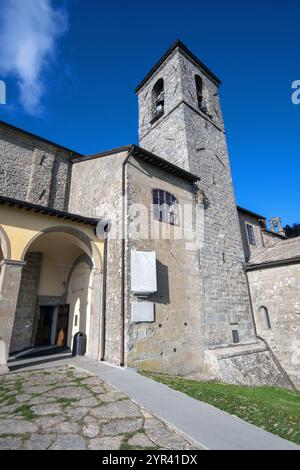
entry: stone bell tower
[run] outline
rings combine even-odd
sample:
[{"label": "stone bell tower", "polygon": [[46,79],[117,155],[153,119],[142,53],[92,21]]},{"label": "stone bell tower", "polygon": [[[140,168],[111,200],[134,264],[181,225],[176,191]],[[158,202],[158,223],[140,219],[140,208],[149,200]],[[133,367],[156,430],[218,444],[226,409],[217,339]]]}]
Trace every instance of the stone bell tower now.
[{"label": "stone bell tower", "polygon": [[255,342],[248,290],[242,265],[243,251],[226,142],[224,127],[218,92],[221,82],[212,72],[179,41],[176,41],[149,73],[136,89],[139,102],[139,132],[140,146],[201,177],[198,186],[206,195],[204,246],[199,252],[200,266],[204,288],[204,301],[205,335],[208,349],[229,347],[237,343],[241,345]]}]

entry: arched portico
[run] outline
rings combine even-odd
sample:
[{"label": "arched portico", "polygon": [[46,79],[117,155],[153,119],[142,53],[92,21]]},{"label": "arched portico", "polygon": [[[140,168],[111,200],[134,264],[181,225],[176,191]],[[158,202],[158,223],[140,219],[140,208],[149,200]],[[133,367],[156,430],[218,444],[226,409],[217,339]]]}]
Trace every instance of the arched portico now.
[{"label": "arched portico", "polygon": [[[82,329],[88,336],[87,353],[95,358],[99,355],[100,327],[101,322],[103,271],[102,262],[103,242],[97,239],[95,232],[96,219],[87,219],[67,213],[55,216],[47,213],[47,209],[42,212],[23,210],[18,207],[9,207],[5,205],[0,207],[0,259],[1,265],[0,290],[0,341],[4,342],[7,356],[9,351],[14,352],[37,346],[63,344],[71,347],[74,334]],[[58,339],[58,333],[62,330],[63,334]],[[0,357],[0,364],[4,364],[4,359]]]}]

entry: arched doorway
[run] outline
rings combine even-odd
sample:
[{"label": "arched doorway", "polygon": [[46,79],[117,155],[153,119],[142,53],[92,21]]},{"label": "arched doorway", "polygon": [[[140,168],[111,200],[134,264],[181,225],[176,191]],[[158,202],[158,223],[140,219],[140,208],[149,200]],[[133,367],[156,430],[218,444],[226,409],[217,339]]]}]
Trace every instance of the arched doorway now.
[{"label": "arched doorway", "polygon": [[94,251],[90,240],[81,232],[77,230],[64,229],[62,227],[49,229],[35,237],[24,250],[23,257],[26,264],[23,268],[10,348],[11,353],[22,351],[32,348],[45,348],[63,346],[72,348],[74,334],[80,330],[88,336],[87,351],[94,350],[95,346],[89,343],[95,322],[99,323],[100,308],[95,309],[93,294],[100,296],[101,292],[102,282],[97,283],[98,293],[93,287],[95,275],[101,273],[100,255]]}]

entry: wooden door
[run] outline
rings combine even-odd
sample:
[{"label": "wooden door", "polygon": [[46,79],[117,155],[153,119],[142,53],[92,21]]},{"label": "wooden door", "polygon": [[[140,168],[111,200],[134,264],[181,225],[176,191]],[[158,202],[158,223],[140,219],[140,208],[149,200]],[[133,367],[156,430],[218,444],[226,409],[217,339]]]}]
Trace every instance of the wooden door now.
[{"label": "wooden door", "polygon": [[54,307],[52,306],[39,306],[40,313],[37,330],[35,344],[37,346],[46,346],[50,345],[51,341],[51,334],[53,321]]},{"label": "wooden door", "polygon": [[70,306],[71,305],[68,304],[64,305],[60,305],[58,309],[57,323],[56,336],[56,341],[57,341],[60,331],[63,330],[64,334],[64,344],[62,345],[66,346],[67,342],[68,329],[69,319],[69,314]]}]

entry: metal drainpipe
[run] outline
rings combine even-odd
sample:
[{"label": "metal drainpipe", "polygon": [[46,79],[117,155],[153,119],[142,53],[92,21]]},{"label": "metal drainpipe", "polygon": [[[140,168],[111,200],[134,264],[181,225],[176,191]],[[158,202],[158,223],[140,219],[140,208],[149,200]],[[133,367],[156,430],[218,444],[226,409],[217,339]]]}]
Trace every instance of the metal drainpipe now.
[{"label": "metal drainpipe", "polygon": [[249,281],[245,265],[242,267],[244,268],[244,272],[246,279],[247,288],[250,301],[250,307],[253,323],[254,331],[256,338],[264,342],[274,361],[278,367],[282,374],[286,379],[294,391],[298,391],[296,387],[285,370],[281,364],[279,360],[265,339],[258,335],[254,311],[253,309],[252,298]]},{"label": "metal drainpipe", "polygon": [[100,357],[100,361],[104,361],[105,359],[105,355],[106,325],[106,288],[107,266],[107,250],[108,240],[107,237],[104,241],[103,265],[102,276],[103,276],[102,285],[102,308],[100,324],[101,344]]},{"label": "metal drainpipe", "polygon": [[128,155],[122,164],[122,216],[121,239],[121,333],[120,356],[120,366],[124,368],[125,362],[125,250],[126,246],[125,239],[126,207],[125,209],[126,183],[126,165],[131,156],[133,151],[133,146],[130,150]]}]

